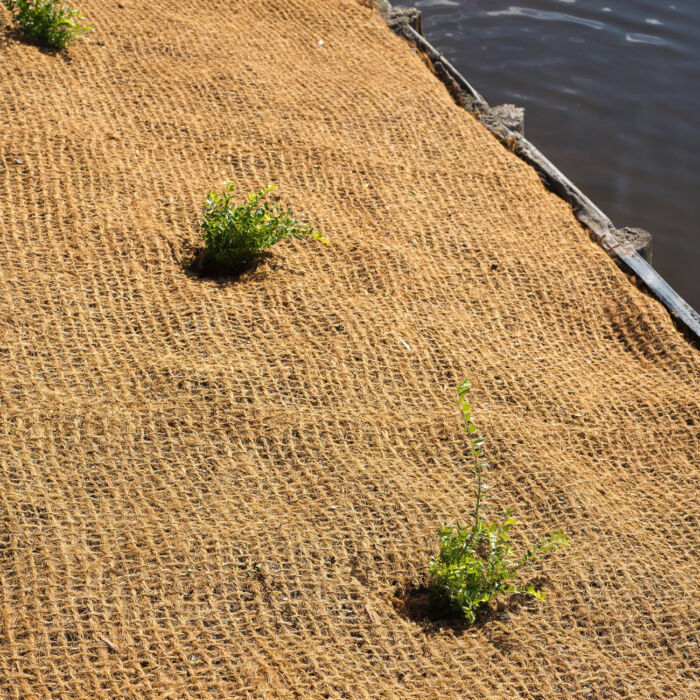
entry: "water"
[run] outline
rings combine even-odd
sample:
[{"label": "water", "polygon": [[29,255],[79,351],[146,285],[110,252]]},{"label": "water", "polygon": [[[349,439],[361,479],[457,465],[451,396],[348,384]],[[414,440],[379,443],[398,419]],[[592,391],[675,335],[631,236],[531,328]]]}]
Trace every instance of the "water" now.
[{"label": "water", "polygon": [[695,309],[700,309],[700,57],[700,0],[416,0],[414,4],[422,10],[425,34],[493,105],[508,101],[526,107],[525,134],[619,226],[638,226],[653,234],[653,266]]}]

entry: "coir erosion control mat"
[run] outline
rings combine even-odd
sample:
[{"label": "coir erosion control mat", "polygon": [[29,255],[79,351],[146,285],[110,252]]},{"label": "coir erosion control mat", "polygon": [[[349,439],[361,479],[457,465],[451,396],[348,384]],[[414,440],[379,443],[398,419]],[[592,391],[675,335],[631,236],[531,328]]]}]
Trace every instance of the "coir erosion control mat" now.
[{"label": "coir erosion control mat", "polygon": [[[81,0],[80,8],[97,31],[75,41],[66,54],[47,52],[4,29],[0,46],[0,696],[4,698],[406,698],[699,697],[698,480],[700,365],[698,353],[680,334],[661,305],[637,289],[586,234],[563,202],[452,99],[418,53],[389,31],[375,11],[356,0],[136,1]],[[427,618],[410,594],[424,584],[440,520],[469,517],[473,482],[456,409],[456,386],[471,377],[473,410],[488,447],[491,511],[515,506],[517,546],[561,527],[572,545],[531,570],[548,600],[504,602],[476,626]],[[276,182],[281,200],[331,240],[281,242],[261,264],[235,280],[203,279],[191,271],[205,193],[225,180],[237,181],[241,193]]]}]

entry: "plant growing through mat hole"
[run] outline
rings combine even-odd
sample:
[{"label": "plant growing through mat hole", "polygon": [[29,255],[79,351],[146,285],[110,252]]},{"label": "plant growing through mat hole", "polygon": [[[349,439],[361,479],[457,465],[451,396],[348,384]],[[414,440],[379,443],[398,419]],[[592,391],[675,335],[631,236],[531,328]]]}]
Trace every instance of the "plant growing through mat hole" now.
[{"label": "plant growing through mat hole", "polygon": [[440,550],[438,556],[429,565],[430,589],[436,603],[461,612],[469,623],[475,622],[478,607],[489,602],[494,596],[507,593],[518,593],[544,600],[544,594],[533,586],[518,585],[515,581],[521,568],[530,565],[535,558],[560,546],[565,547],[569,544],[560,531],[545,537],[518,557],[513,556],[509,533],[515,522],[512,509],[506,510],[504,519],[488,522],[484,517],[484,493],[487,487],[483,480],[483,470],[488,466],[484,460],[483,439],[477,437],[477,428],[471,417],[471,409],[466,397],[471,387],[469,381],[465,379],[458,388],[458,403],[462,418],[462,426],[469,440],[469,450],[474,463],[474,476],[476,480],[475,502],[470,525],[444,523],[439,529]]},{"label": "plant growing through mat hole", "polygon": [[14,19],[23,35],[34,40],[41,45],[54,48],[63,49],[78,35],[95,29],[88,25],[81,25],[80,21],[84,19],[80,11],[63,4],[62,0],[2,0],[3,4],[12,14]]},{"label": "plant growing through mat hole", "polygon": [[262,200],[277,186],[270,185],[248,195],[247,201],[237,206],[234,201],[235,184],[227,182],[223,192],[210,191],[206,198],[206,205],[201,230],[205,245],[205,262],[211,263],[225,271],[234,272],[241,270],[265,250],[281,240],[289,238],[313,238],[328,244],[324,237],[306,224],[299,222],[289,209],[281,212],[274,203]]}]

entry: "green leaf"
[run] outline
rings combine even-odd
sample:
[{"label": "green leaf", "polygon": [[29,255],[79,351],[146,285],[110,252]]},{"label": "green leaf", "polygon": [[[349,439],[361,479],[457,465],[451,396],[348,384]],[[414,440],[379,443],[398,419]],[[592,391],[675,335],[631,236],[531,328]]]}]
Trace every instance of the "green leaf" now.
[{"label": "green leaf", "polygon": [[236,184],[227,181],[222,192],[211,191],[206,195],[204,218],[201,225],[201,230],[205,245],[206,259],[233,273],[241,269],[263,251],[280,241],[289,238],[300,239],[310,237],[328,245],[328,240],[308,225],[299,223],[289,210],[280,213],[275,205],[269,202],[261,201],[277,186],[271,184],[247,195],[247,201],[237,206],[232,199]]},{"label": "green leaf", "polygon": [[[471,513],[471,526],[463,527],[457,522],[454,527],[445,522],[439,530],[440,550],[438,556],[431,560],[429,567],[430,583],[434,596],[462,613],[468,622],[475,622],[478,606],[486,604],[495,596],[507,593],[521,593],[543,600],[546,596],[533,586],[521,587],[511,582],[516,578],[521,567],[530,564],[533,558],[559,546],[567,546],[568,542],[560,531],[553,533],[528,550],[519,559],[514,560],[508,532],[515,523],[512,507],[506,510],[503,520],[486,521],[483,499],[487,486],[483,480],[483,471],[489,466],[482,458],[483,438],[470,439],[471,455],[474,460],[474,476],[477,482],[477,488],[473,490],[475,505]],[[471,388],[465,379],[458,389],[461,410],[464,417],[468,416],[468,404],[461,398]],[[468,417],[463,427],[470,436],[477,429]]]}]

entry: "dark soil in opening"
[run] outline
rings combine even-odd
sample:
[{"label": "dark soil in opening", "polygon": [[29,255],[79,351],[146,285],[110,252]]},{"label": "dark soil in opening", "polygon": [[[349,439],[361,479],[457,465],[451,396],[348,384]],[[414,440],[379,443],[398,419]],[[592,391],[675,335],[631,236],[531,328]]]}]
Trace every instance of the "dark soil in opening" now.
[{"label": "dark soil in opening", "polygon": [[[495,600],[487,605],[481,605],[477,611],[476,622],[469,624],[460,611],[454,610],[432,596],[429,588],[425,584],[417,587],[397,591],[394,600],[394,607],[403,617],[419,624],[428,630],[435,631],[447,628],[458,633],[473,627],[481,627],[492,621],[508,621],[513,614],[529,610],[542,603],[529,596],[514,594]],[[541,588],[544,581],[540,579],[532,582],[537,588]]]},{"label": "dark soil in opening", "polygon": [[263,251],[243,266],[235,268],[221,264],[209,257],[205,248],[200,248],[187,257],[184,266],[188,274],[204,279],[211,279],[219,281],[237,281],[248,277],[250,273],[263,271],[273,261],[274,257],[270,251]]}]

